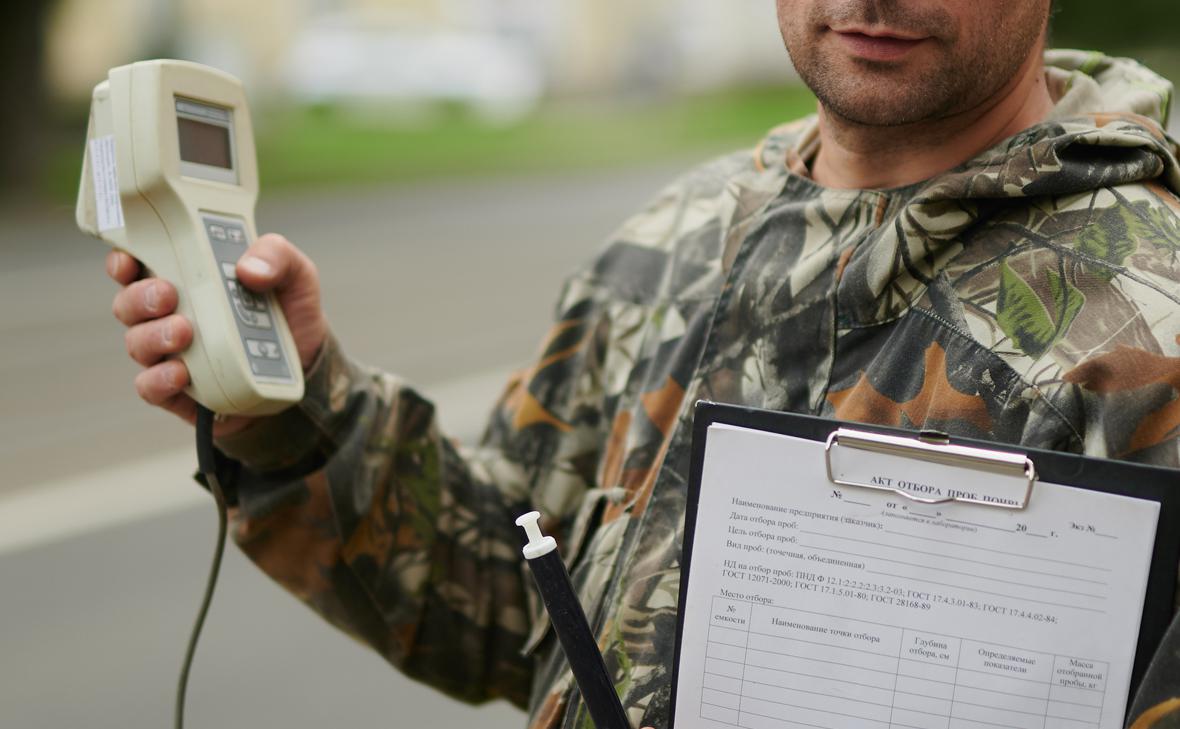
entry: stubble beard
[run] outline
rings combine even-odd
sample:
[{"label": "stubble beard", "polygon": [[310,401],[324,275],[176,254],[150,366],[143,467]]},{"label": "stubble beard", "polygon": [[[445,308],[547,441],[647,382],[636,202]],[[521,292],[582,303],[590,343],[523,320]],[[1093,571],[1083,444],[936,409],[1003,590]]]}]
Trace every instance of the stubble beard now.
[{"label": "stubble beard", "polygon": [[[968,111],[988,100],[1015,76],[1041,36],[1040,15],[1034,11],[1019,19],[1010,18],[977,34],[970,45],[955,35],[949,18],[939,9],[921,13],[912,12],[891,1],[847,0],[836,5],[812,6],[810,17],[793,22],[791,32],[784,31],[788,52],[802,80],[813,91],[827,114],[852,125],[871,127],[896,127],[943,119]],[[931,35],[922,64],[876,62],[849,57],[827,30],[828,25],[872,24],[881,21],[890,28]],[[1030,8],[1036,4],[1020,2]]]}]

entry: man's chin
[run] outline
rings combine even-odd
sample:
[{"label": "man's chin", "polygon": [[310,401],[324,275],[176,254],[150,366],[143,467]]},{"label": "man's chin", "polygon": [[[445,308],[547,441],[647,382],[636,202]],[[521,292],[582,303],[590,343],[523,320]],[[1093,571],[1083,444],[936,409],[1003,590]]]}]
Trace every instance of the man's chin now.
[{"label": "man's chin", "polygon": [[882,127],[895,127],[908,125],[928,119],[935,114],[933,110],[925,108],[924,100],[912,99],[912,88],[877,87],[870,93],[859,93],[855,91],[822,93],[816,92],[825,112],[843,121],[863,126]]}]

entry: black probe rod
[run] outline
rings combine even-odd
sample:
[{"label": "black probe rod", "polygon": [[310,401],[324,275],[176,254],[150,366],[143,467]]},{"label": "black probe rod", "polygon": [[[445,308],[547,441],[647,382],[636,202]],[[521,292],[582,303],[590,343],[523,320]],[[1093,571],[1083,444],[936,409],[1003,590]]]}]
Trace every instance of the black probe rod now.
[{"label": "black probe rod", "polygon": [[515,523],[525,528],[531,540],[523,550],[556,634],[569,663],[585,704],[597,729],[631,729],[627,718],[583,610],[552,537],[543,537],[536,523],[541,514],[534,511],[520,517]]}]

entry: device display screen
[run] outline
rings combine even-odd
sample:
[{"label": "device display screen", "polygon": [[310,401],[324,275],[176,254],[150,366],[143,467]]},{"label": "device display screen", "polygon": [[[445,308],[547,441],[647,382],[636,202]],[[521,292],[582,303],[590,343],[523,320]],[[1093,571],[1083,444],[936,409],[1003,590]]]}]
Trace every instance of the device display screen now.
[{"label": "device display screen", "polygon": [[178,97],[175,99],[180,159],[185,163],[233,171],[234,159],[231,110]]},{"label": "device display screen", "polygon": [[232,156],[230,144],[230,136],[228,128],[178,116],[178,125],[180,156],[183,161],[202,164],[229,169],[232,168]]}]

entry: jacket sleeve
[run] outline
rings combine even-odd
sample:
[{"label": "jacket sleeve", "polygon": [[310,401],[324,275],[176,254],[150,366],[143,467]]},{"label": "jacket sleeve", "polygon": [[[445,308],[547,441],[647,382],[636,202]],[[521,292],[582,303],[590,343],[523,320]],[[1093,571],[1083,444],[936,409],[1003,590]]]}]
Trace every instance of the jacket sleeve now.
[{"label": "jacket sleeve", "polygon": [[528,699],[532,666],[521,650],[529,628],[528,608],[516,516],[536,506],[545,511],[545,528],[561,539],[594,475],[595,455],[602,441],[596,337],[602,332],[600,308],[572,281],[562,299],[553,333],[545,343],[538,364],[513,378],[497,406],[480,447],[465,451],[440,434],[433,405],[396,377],[358,365],[345,357],[331,336],[307,374],[305,398],[296,406],[217,443],[222,453],[232,459],[230,490],[237,492],[233,535],[240,548],[266,573],[332,623],[371,646],[402,671],[459,699],[475,702],[501,697],[523,707]]},{"label": "jacket sleeve", "polygon": [[[351,362],[331,336],[307,374],[305,398],[296,406],[217,443],[229,462],[227,490],[236,493],[234,536],[241,549],[269,575],[328,620],[368,644],[405,673],[468,702],[502,697],[522,706],[528,702],[533,665],[522,653],[540,608],[520,552],[524,534],[514,524],[515,517],[535,507],[544,515],[543,529],[557,539],[569,563],[586,543],[592,508],[605,492],[594,487],[611,439],[613,413],[653,314],[635,299],[632,283],[664,280],[660,264],[603,273],[600,257],[568,280],[535,363],[512,379],[498,400],[480,446],[466,451],[440,434],[433,405],[398,378]],[[606,241],[604,257],[615,246],[646,248],[663,246],[712,219],[715,206],[730,210],[726,181],[733,170],[751,167],[750,153],[738,153],[706,164],[669,185]]]}]

